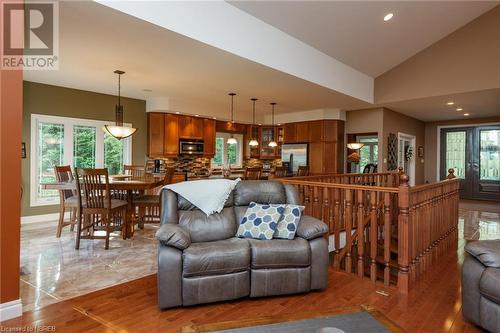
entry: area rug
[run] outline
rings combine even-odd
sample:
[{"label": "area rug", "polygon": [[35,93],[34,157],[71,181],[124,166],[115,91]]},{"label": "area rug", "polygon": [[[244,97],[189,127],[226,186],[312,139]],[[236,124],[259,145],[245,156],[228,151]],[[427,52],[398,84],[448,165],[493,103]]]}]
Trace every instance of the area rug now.
[{"label": "area rug", "polygon": [[328,311],[314,312],[307,312],[291,315],[286,315],[253,319],[221,322],[198,325],[183,326],[182,333],[200,333],[204,332],[221,333],[335,333],[387,333],[389,332],[400,333],[406,332],[403,329],[382,314],[373,307],[361,305],[361,306],[341,308]]}]

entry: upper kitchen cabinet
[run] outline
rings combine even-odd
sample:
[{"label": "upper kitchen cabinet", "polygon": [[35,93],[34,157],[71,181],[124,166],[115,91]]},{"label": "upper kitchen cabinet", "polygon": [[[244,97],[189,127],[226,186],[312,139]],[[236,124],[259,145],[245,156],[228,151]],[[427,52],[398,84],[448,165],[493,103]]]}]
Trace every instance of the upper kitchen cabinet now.
[{"label": "upper kitchen cabinet", "polygon": [[297,142],[296,137],[296,123],[288,123],[284,125],[284,143],[295,143]]},{"label": "upper kitchen cabinet", "polygon": [[184,138],[203,139],[203,119],[198,117],[184,116],[179,116],[179,137]]},{"label": "upper kitchen cabinet", "polygon": [[297,123],[296,124],[296,142],[301,143],[305,143],[309,141],[309,122],[299,122]]},{"label": "upper kitchen cabinet", "polygon": [[148,130],[147,141],[148,145],[147,150],[148,156],[153,157],[158,157],[164,155],[164,136],[165,130],[164,123],[165,113],[147,113],[147,122]]},{"label": "upper kitchen cabinet", "polygon": [[179,125],[181,116],[176,115],[172,114],[165,114],[165,118],[164,127],[165,131],[164,142],[164,156],[174,156],[178,155],[179,151]]},{"label": "upper kitchen cabinet", "polygon": [[203,131],[204,149],[204,153],[205,157],[213,157],[215,154],[215,148],[216,126],[216,121],[212,119],[204,119],[202,120],[203,124]]}]

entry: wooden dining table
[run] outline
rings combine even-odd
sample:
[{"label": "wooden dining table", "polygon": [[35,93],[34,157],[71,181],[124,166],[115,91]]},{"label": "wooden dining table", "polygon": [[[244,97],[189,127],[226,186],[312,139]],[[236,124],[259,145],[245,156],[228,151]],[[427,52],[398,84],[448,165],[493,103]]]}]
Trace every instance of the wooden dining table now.
[{"label": "wooden dining table", "polygon": [[[109,177],[109,187],[111,191],[115,190],[120,191],[126,191],[127,204],[127,225],[132,227],[130,228],[127,227],[126,237],[129,238],[133,236],[133,221],[134,217],[133,204],[133,194],[134,192],[150,190],[157,188],[163,185],[165,177],[152,175],[147,175],[140,177],[135,177],[127,175],[113,175]],[[41,183],[42,189],[51,190],[76,190],[76,184],[75,180],[70,182],[53,182]],[[76,217],[80,219],[81,215],[79,212]]]}]

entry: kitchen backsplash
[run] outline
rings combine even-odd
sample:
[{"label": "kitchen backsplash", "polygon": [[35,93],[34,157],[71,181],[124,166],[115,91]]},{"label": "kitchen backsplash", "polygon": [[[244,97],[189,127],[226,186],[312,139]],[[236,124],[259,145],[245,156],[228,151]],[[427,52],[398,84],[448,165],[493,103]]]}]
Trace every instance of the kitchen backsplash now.
[{"label": "kitchen backsplash", "polygon": [[[163,162],[166,167],[174,167],[176,173],[183,173],[187,172],[189,175],[204,176],[208,175],[211,167],[211,161],[209,158],[190,156],[180,156],[176,158],[164,158]],[[267,160],[263,160],[252,158],[250,159],[244,159],[243,163],[243,167],[249,167],[264,166],[268,162],[270,169],[277,165],[281,165],[281,159]]]}]

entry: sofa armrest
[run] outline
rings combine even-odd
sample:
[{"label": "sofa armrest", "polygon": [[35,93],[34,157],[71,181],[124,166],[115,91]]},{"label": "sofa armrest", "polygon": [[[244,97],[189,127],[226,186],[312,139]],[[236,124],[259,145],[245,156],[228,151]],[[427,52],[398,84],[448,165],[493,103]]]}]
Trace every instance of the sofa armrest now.
[{"label": "sofa armrest", "polygon": [[300,220],[297,230],[296,235],[307,240],[315,239],[322,236],[328,232],[328,226],[323,222],[311,216],[303,215]]},{"label": "sofa armrest", "polygon": [[497,268],[500,267],[500,240],[484,240],[480,241],[476,241],[468,243],[465,248],[466,252],[473,256],[485,266],[489,267],[493,267]]},{"label": "sofa armrest", "polygon": [[190,246],[191,242],[191,238],[188,232],[184,229],[178,225],[174,224],[163,224],[156,233],[155,236],[160,242],[162,245],[174,247],[180,250],[183,250]]}]

